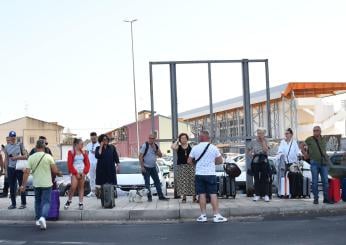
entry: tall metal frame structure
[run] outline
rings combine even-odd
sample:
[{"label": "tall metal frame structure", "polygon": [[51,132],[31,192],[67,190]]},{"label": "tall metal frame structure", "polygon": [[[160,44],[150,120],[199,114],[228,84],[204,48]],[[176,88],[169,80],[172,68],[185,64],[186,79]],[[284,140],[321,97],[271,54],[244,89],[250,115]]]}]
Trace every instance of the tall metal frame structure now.
[{"label": "tall metal frame structure", "polygon": [[[209,96],[210,125],[210,133],[212,141],[215,139],[215,118],[213,110],[212,76],[212,64],[232,64],[237,63],[242,65],[241,69],[242,73],[243,101],[245,134],[240,138],[244,140],[247,148],[253,138],[253,124],[251,108],[250,95],[249,67],[249,63],[264,63],[265,67],[266,89],[266,104],[267,118],[266,118],[269,137],[272,137],[272,125],[270,99],[269,65],[268,63],[268,59],[242,59],[238,60],[206,60],[184,61],[167,61],[149,62],[150,91],[151,105],[151,121],[152,131],[155,131],[155,124],[154,115],[155,111],[154,106],[154,91],[153,70],[153,66],[158,65],[169,65],[170,75],[171,112],[172,134],[173,139],[177,139],[178,135],[178,114],[177,91],[176,65],[201,64],[207,64],[208,74]],[[247,193],[251,193],[253,189],[253,179],[251,176],[247,175],[246,185]],[[176,176],[177,157],[175,151],[173,155],[174,167],[174,183],[176,183]],[[251,164],[251,159],[247,156],[246,163],[248,170]],[[228,137],[231,138],[239,139],[239,137]],[[175,189],[175,197],[177,197],[176,188]]]}]

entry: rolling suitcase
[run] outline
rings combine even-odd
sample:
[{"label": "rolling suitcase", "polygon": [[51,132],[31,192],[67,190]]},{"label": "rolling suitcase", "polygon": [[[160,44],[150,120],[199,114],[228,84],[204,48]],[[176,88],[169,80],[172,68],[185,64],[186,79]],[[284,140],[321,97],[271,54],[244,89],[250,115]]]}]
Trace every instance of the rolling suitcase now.
[{"label": "rolling suitcase", "polygon": [[342,181],[342,196],[341,196],[343,201],[346,202],[346,178],[343,178]]},{"label": "rolling suitcase", "polygon": [[268,195],[270,199],[272,199],[273,189],[273,177],[271,176],[269,180],[269,186]]},{"label": "rolling suitcase", "polygon": [[60,196],[59,190],[54,189],[54,190],[51,191],[51,195],[50,208],[48,213],[47,220],[58,220],[59,218],[60,203],[59,194]]},{"label": "rolling suitcase", "polygon": [[340,180],[336,178],[333,178],[329,180],[329,200],[332,201],[336,203],[340,201],[341,200],[340,189]]},{"label": "rolling suitcase", "polygon": [[115,207],[115,196],[114,185],[108,184],[104,184],[102,187],[101,200],[101,204],[103,208],[111,208]]},{"label": "rolling suitcase", "polygon": [[218,191],[217,193],[219,197],[223,197],[226,193],[225,178],[225,176],[218,176],[217,179],[218,187]]},{"label": "rolling suitcase", "polygon": [[309,178],[305,177],[303,177],[302,195],[305,199],[306,197],[311,198],[311,180]]},{"label": "rolling suitcase", "polygon": [[235,198],[236,196],[236,185],[235,178],[231,178],[230,176],[226,176],[224,177],[226,184],[226,198],[231,197]]},{"label": "rolling suitcase", "polygon": [[290,194],[290,190],[289,179],[287,175],[287,173],[285,176],[280,178],[279,180],[278,197],[283,198],[289,198]]},{"label": "rolling suitcase", "polygon": [[298,198],[302,196],[303,184],[303,176],[302,174],[298,172],[298,173],[291,172],[289,173],[288,174],[290,189],[290,194],[292,198]]}]

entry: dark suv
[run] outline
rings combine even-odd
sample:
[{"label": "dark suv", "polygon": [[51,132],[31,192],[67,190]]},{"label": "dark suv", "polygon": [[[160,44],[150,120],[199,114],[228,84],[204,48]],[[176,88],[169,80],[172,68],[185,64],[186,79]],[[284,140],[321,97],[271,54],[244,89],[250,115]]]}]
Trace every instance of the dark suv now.
[{"label": "dark suv", "polygon": [[332,177],[339,178],[345,178],[346,176],[346,152],[344,151],[339,151],[335,152],[328,152],[328,156],[329,156],[331,162],[331,166],[329,166],[329,173]]}]

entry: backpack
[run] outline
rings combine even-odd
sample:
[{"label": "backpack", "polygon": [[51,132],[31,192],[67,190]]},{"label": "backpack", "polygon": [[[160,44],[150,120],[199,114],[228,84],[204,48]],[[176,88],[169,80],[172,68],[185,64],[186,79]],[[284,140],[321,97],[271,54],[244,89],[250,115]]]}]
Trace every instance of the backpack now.
[{"label": "backpack", "polygon": [[[145,142],[146,146],[145,145],[145,150],[143,154],[143,158],[144,158],[148,151],[149,147],[149,143],[147,142]],[[159,148],[157,144],[155,143],[154,143],[158,151]]]}]

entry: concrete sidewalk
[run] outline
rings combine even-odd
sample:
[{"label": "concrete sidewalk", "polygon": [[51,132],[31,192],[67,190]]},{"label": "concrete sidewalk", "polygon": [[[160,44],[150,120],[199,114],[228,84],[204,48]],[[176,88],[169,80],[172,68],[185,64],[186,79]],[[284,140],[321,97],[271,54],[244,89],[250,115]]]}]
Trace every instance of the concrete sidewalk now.
[{"label": "concrete sidewalk", "polygon": [[[60,197],[61,204],[60,221],[108,221],[119,222],[142,221],[169,221],[194,220],[200,213],[198,204],[192,203],[190,198],[186,203],[181,203],[181,200],[171,199],[168,201],[158,201],[157,197],[153,197],[153,202],[150,203],[144,198],[142,203],[129,203],[128,198],[124,196],[116,199],[116,207],[112,209],[101,209],[100,200],[93,198],[84,198],[84,211],[78,210],[78,198],[74,197],[70,209],[66,211],[62,208],[66,201],[66,197]],[[254,203],[251,198],[248,198],[243,195],[237,195],[236,199],[219,199],[220,203],[220,213],[226,217],[235,219],[243,217],[277,217],[290,216],[313,215],[331,215],[346,214],[346,202],[342,202],[332,205],[323,204],[321,199],[319,205],[312,205],[312,199],[279,199],[274,197],[268,204],[262,200]],[[27,208],[23,210],[16,209],[11,211],[7,209],[10,203],[9,198],[0,198],[0,220],[23,221],[30,221],[34,220],[34,197],[27,197],[28,204]],[[212,216],[211,207],[208,203],[208,216]],[[19,196],[16,202],[20,202]]]}]

